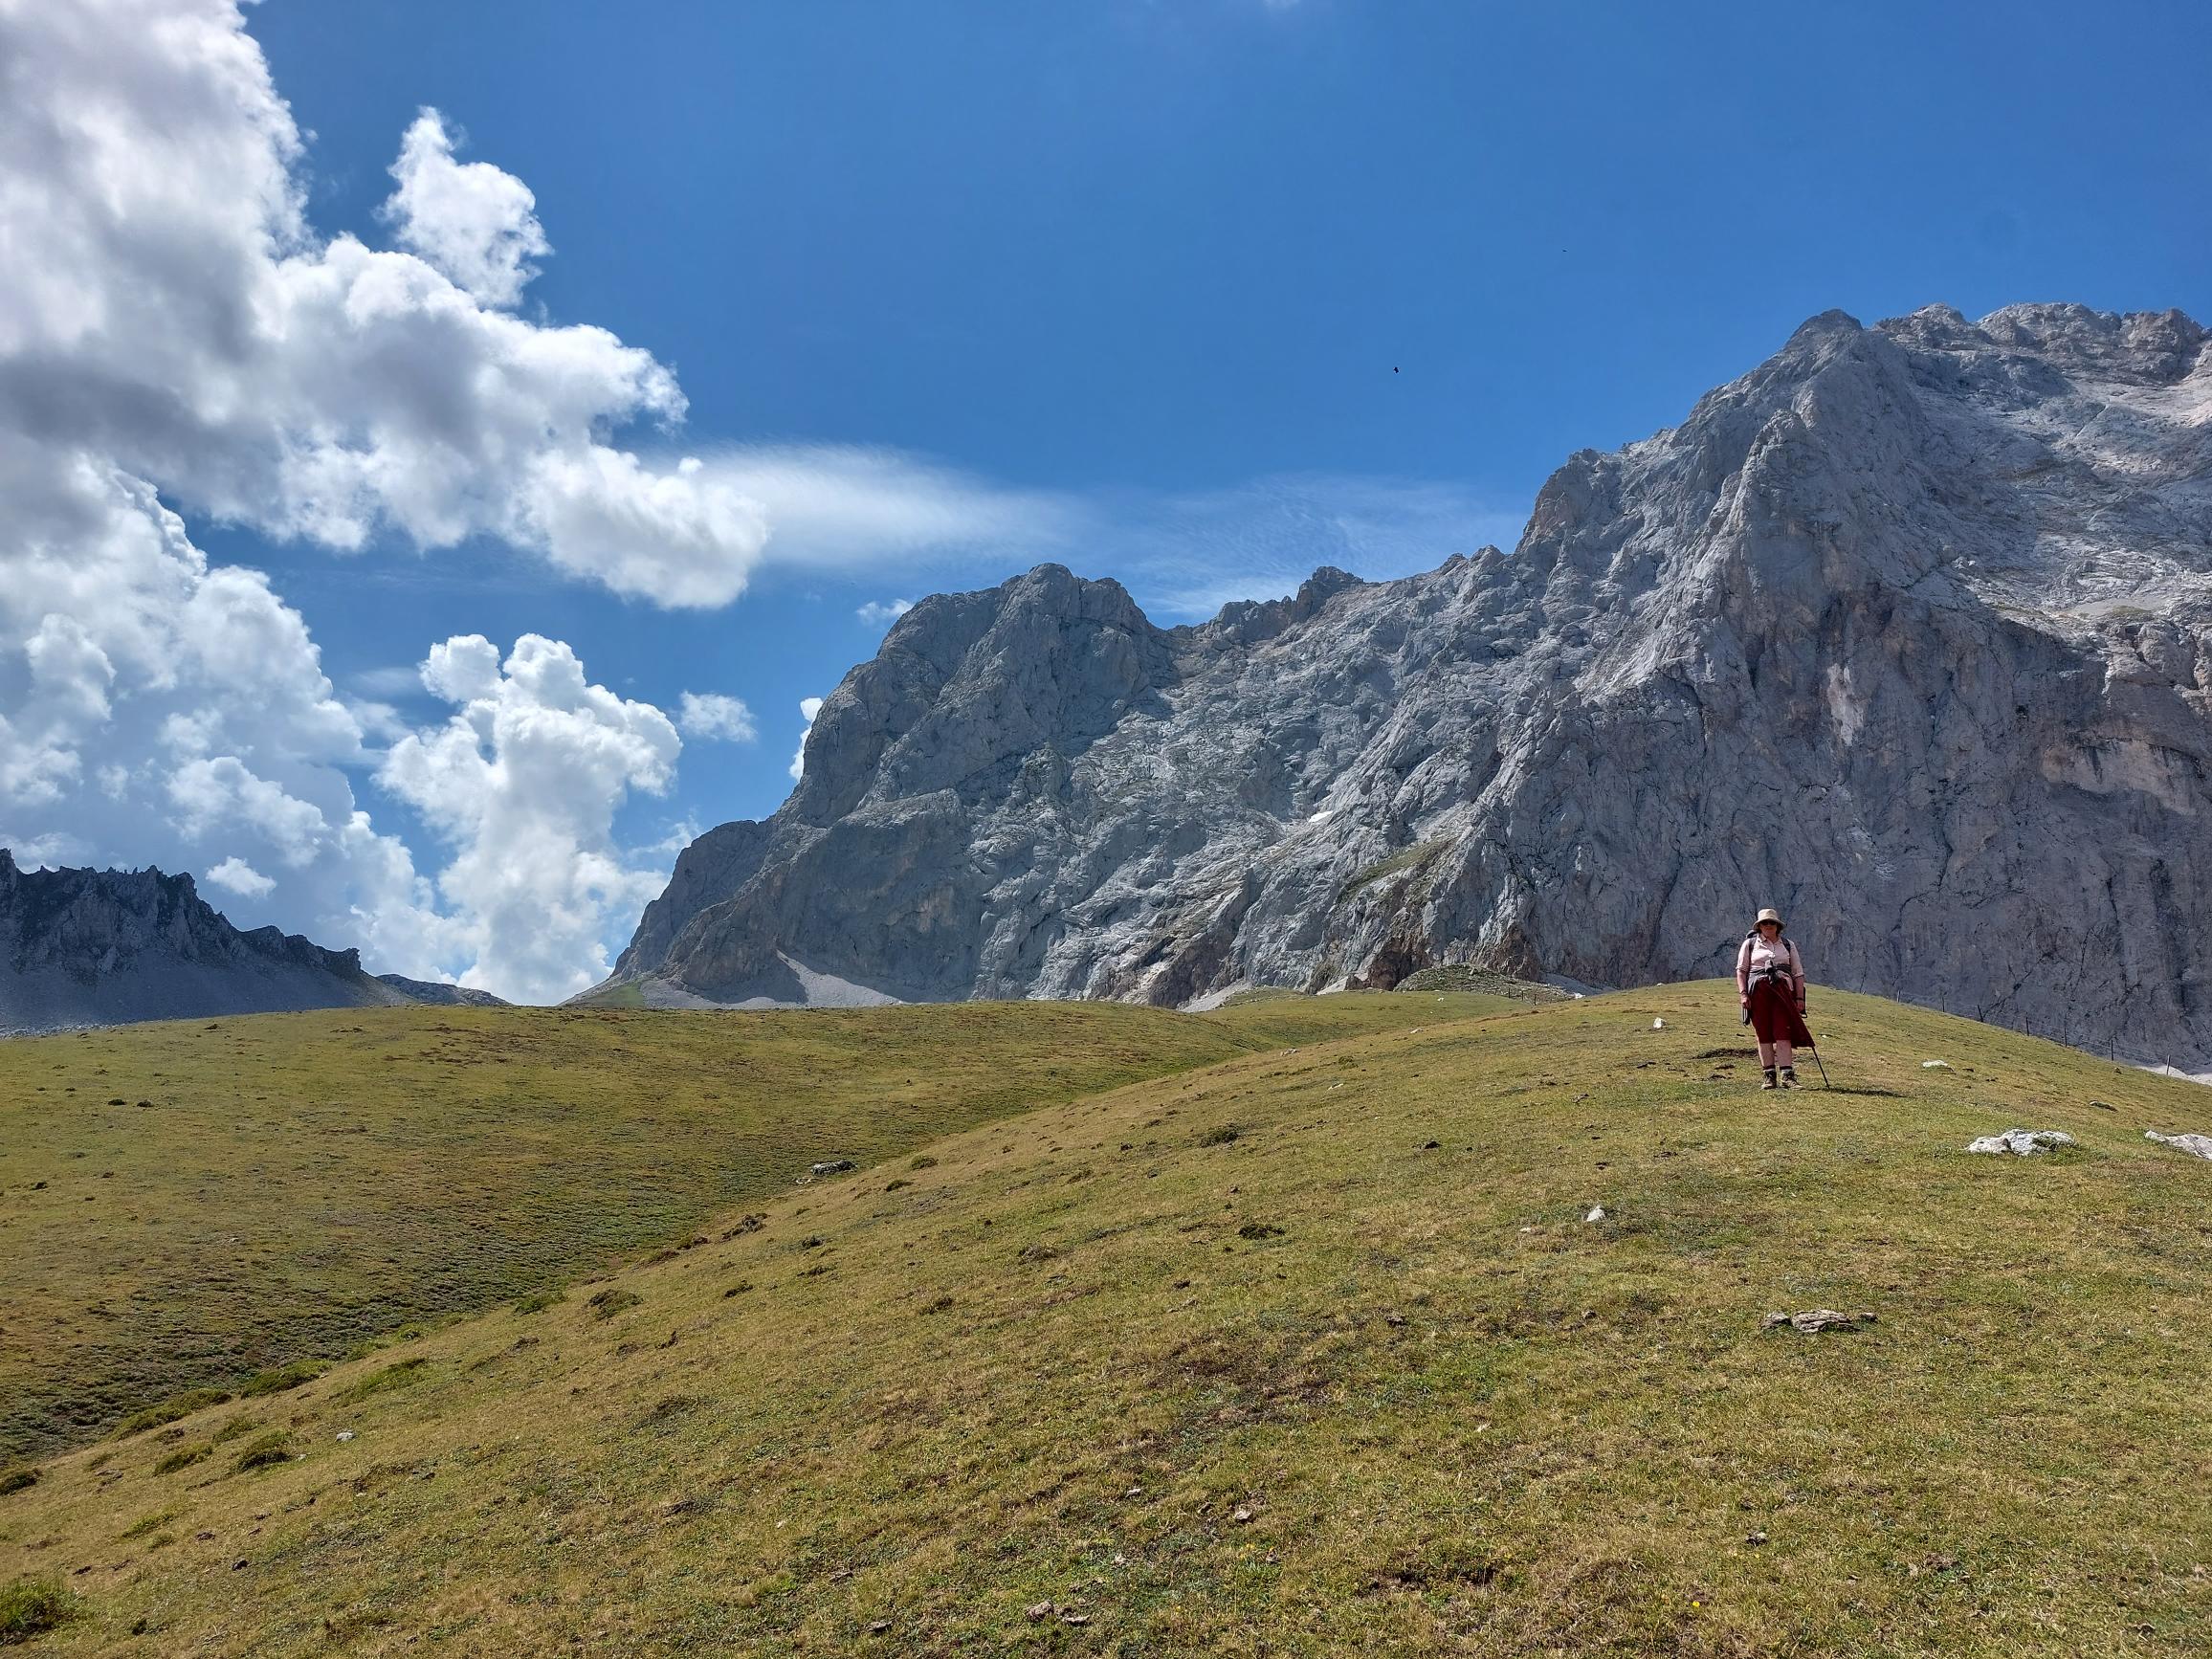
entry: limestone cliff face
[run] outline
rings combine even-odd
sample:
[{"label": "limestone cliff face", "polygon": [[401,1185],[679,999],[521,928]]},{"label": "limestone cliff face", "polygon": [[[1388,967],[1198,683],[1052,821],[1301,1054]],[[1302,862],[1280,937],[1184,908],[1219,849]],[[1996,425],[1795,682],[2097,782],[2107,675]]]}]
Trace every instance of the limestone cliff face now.
[{"label": "limestone cliff face", "polygon": [[241,933],[198,897],[191,876],[145,871],[20,871],[6,849],[0,849],[0,1033],[138,1020],[353,1006],[400,1005],[413,1000],[363,972],[357,951],[331,951],[269,926]]},{"label": "limestone cliff face", "polygon": [[1119,587],[1046,565],[992,590],[920,603],[827,700],[807,741],[804,781],[771,820],[718,828],[687,852],[616,972],[697,997],[798,999],[822,975],[905,999],[1087,995],[1179,1004],[1240,984],[1388,984],[1422,964],[1466,962],[1614,985],[1722,972],[1756,906],[1781,905],[1818,981],[1918,1000],[2145,1057],[2212,1065],[2205,946],[2212,896],[2212,346],[2187,318],[2021,305],[1973,322],[1940,307],[1868,328],[1836,312],[1813,320],[1755,372],[1702,398],[1681,426],[1610,454],[1577,453],[1545,484],[1520,543],[1383,585],[1322,570],[1291,601],[1233,606],[1201,628],[1155,629]]}]

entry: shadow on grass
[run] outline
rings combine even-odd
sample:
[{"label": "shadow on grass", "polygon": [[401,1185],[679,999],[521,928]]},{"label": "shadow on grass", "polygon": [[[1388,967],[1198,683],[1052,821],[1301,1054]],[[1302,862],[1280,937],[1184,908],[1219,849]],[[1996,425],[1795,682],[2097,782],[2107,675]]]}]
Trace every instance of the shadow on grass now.
[{"label": "shadow on grass", "polygon": [[1837,1086],[1823,1086],[1824,1092],[1832,1094],[1892,1098],[1907,1098],[1903,1092],[1882,1087],[1862,1085],[1858,1086],[1841,1085]]}]

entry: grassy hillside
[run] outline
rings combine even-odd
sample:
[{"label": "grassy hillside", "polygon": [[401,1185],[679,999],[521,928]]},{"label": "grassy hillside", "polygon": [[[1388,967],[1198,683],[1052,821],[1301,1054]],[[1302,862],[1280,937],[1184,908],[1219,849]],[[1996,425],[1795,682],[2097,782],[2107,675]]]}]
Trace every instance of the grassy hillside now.
[{"label": "grassy hillside", "polygon": [[[541,1291],[637,1250],[682,1240],[703,1217],[788,1188],[815,1159],[875,1161],[975,1123],[1323,1030],[1416,1023],[1433,1015],[1399,998],[1297,999],[1258,1018],[1233,1009],[1206,1019],[1105,1005],[1000,1005],[743,1015],[410,1007],[167,1023],[0,1044],[0,1467],[100,1431],[159,1400],[310,1359],[334,1359],[371,1336]],[[1469,997],[1450,1006],[1463,1013],[1509,1005]]]},{"label": "grassy hillside", "polygon": [[[1823,992],[1815,1007],[1837,1089],[1761,1095],[1725,986],[1666,988],[1237,1058],[943,1137],[924,1154],[757,1204],[763,1224],[592,1284],[535,1314],[499,1313],[386,1348],[279,1398],[229,1405],[49,1465],[35,1485],[0,1498],[0,1581],[26,1574],[77,1597],[77,1617],[39,1642],[54,1653],[615,1652],[2199,1654],[2212,1633],[2212,1459],[2201,1427],[2211,1358],[2212,1168],[2141,1138],[2212,1121],[2212,1095],[2029,1039],[1872,1000]],[[2067,1129],[2080,1149],[2024,1161],[1965,1156],[1968,1138],[2013,1125]],[[1826,1307],[1877,1318],[1816,1336],[1761,1328],[1766,1314]]]}]

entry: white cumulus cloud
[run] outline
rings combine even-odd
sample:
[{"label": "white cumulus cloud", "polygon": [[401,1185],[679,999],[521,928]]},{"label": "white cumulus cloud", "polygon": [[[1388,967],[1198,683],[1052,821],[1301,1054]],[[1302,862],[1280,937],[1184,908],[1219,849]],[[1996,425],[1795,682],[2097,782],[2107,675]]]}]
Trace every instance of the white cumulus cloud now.
[{"label": "white cumulus cloud", "polygon": [[698,740],[750,742],[758,737],[757,728],[749,708],[741,699],[719,694],[701,694],[685,691],[680,697],[676,723],[683,736]]},{"label": "white cumulus cloud", "polygon": [[264,897],[276,888],[276,882],[254,869],[250,864],[233,856],[225,859],[207,870],[204,878],[208,884],[251,898]]},{"label": "white cumulus cloud", "polygon": [[352,550],[389,531],[432,550],[483,535],[542,557],[563,572],[667,606],[719,606],[736,598],[778,537],[785,556],[808,561],[862,559],[1015,534],[1051,507],[892,453],[855,449],[742,451],[682,458],[608,436],[639,426],[672,437],[688,409],[673,372],[603,328],[529,321],[512,311],[547,246],[528,187],[488,161],[458,162],[444,116],[425,108],[400,139],[394,191],[380,212],[397,247],[320,232],[303,213],[302,138],[232,0],[73,0],[61,5],[0,4],[0,238],[10,276],[0,290],[0,441],[35,446],[51,470],[81,457],[154,485],[176,504],[268,533]]},{"label": "white cumulus cloud", "polygon": [[512,307],[536,271],[527,261],[552,252],[535,213],[535,196],[520,180],[486,162],[456,163],[453,141],[437,110],[424,109],[403,137],[400,155],[390,170],[399,188],[382,210],[401,245],[421,255],[461,288],[490,306]]},{"label": "white cumulus cloud", "polygon": [[424,683],[456,707],[445,725],[412,733],[389,748],[377,771],[381,785],[416,807],[454,855],[437,876],[437,889],[467,934],[474,961],[459,982],[523,1003],[552,1001],[586,987],[609,970],[604,941],[610,919],[629,918],[659,891],[664,872],[634,867],[612,837],[613,811],[630,792],[663,793],[673,779],[681,740],[660,710],[589,683],[575,653],[564,643],[524,633],[504,657],[481,635],[457,636],[432,648],[423,667]]}]

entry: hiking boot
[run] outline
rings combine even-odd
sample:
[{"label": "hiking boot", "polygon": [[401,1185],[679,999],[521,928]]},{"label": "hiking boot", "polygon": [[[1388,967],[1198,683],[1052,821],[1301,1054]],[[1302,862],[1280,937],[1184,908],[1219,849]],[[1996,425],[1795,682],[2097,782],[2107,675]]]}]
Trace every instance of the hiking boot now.
[{"label": "hiking boot", "polygon": [[1781,1086],[1792,1089],[1801,1087],[1800,1081],[1793,1066],[1781,1069],[1780,1074]]},{"label": "hiking boot", "polygon": [[1769,1067],[1763,1070],[1763,1080],[1760,1086],[1762,1090],[1773,1090],[1778,1087],[1776,1068]]}]

